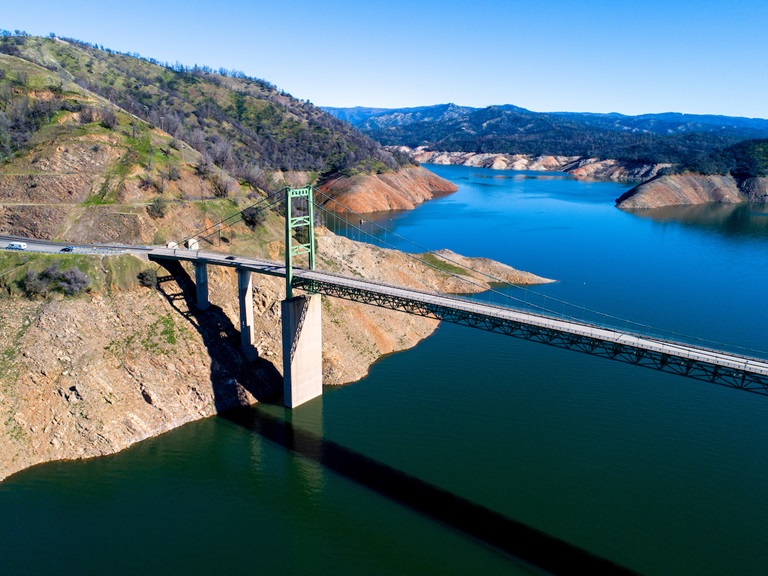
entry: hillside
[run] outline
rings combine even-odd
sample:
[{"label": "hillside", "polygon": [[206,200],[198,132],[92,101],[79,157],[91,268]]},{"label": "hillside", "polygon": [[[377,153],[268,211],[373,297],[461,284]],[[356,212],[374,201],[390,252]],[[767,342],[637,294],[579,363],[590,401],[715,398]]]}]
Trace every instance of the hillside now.
[{"label": "hillside", "polygon": [[[768,131],[768,119],[674,113],[643,114],[634,116],[615,113],[590,113],[568,112],[537,113],[511,104],[492,107],[534,115],[545,114],[572,120],[604,129],[664,134],[729,130],[743,130],[745,134],[754,134]],[[450,103],[428,106],[393,109],[362,107],[346,108],[324,107],[321,108],[336,117],[366,130],[371,130],[378,127],[403,125],[425,120],[440,121],[465,115],[482,110],[481,108],[462,106]]]},{"label": "hillside", "polygon": [[645,132],[657,134],[676,134],[700,132],[716,132],[727,131],[746,138],[765,133],[768,129],[768,120],[759,118],[730,117],[719,115],[706,115],[675,113],[642,114],[633,116],[614,113],[603,114],[587,113],[555,112],[553,115],[574,119],[589,125],[603,129],[625,131]]},{"label": "hillside", "polygon": [[362,107],[350,108],[338,108],[324,107],[323,109],[339,119],[346,121],[364,131],[370,132],[385,128],[394,128],[421,122],[440,122],[461,117],[477,109],[469,107],[463,107],[452,104],[399,109],[366,108]]},{"label": "hillside", "polygon": [[233,205],[247,200],[246,194],[259,195],[247,182],[239,182],[224,171],[207,162],[203,155],[165,132],[116,107],[106,100],[51,71],[17,57],[0,54],[0,116],[4,157],[0,169],[0,233],[82,242],[106,242],[143,243],[162,242],[205,225],[217,212],[232,211]]},{"label": "hillside", "polygon": [[662,175],[633,188],[616,200],[618,207],[625,209],[653,209],[667,206],[708,203],[768,203],[768,140],[747,140],[721,150],[716,150],[701,160],[698,171],[679,171],[682,173]]},{"label": "hillside", "polygon": [[223,69],[216,72],[206,67],[164,66],[155,61],[96,47],[76,40],[22,36],[4,36],[0,42],[0,52],[26,60],[47,69],[63,83],[75,83],[187,144],[238,178],[252,178],[258,169],[311,171],[333,173],[351,169],[370,171],[397,168],[395,160],[372,140],[309,103],[298,100],[278,90],[268,82]]},{"label": "hillside", "polygon": [[617,181],[638,180],[643,181],[669,169],[671,165],[662,163],[656,164],[611,160],[599,160],[595,158],[584,158],[577,156],[557,156],[522,154],[503,154],[460,152],[441,152],[422,147],[411,149],[407,147],[394,147],[395,150],[408,155],[420,163],[474,166],[493,169],[504,170],[554,171],[567,173],[577,179],[588,180],[610,180]]},{"label": "hillside", "polygon": [[346,210],[362,213],[395,210],[409,210],[428,200],[457,191],[458,186],[439,177],[420,166],[402,168],[397,174],[393,173],[378,175],[374,178],[361,176],[327,179],[320,187],[321,191],[333,197],[336,201],[326,203],[328,209],[335,212],[342,212]]},{"label": "hillside", "polygon": [[[83,242],[157,243],[181,237],[210,225],[217,216],[280,188],[353,176],[377,186],[381,176],[409,182],[414,176],[398,171],[409,163],[402,154],[395,157],[363,134],[306,102],[296,100],[266,82],[229,71],[165,66],[133,55],[120,54],[77,41],[6,34],[0,37],[0,233]],[[425,183],[434,176],[423,171]]]}]

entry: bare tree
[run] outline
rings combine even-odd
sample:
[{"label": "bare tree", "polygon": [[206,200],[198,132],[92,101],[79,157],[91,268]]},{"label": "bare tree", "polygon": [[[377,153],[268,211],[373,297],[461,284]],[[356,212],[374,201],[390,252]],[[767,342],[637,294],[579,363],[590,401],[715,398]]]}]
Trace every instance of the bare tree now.
[{"label": "bare tree", "polygon": [[232,163],[232,156],[233,148],[231,143],[227,140],[223,139],[219,139],[213,146],[211,152],[214,163],[223,168],[228,168]]},{"label": "bare tree", "polygon": [[212,186],[214,195],[219,198],[226,198],[234,188],[235,184],[232,178],[226,175],[216,172],[210,176],[210,182]]},{"label": "bare tree", "polygon": [[118,120],[117,116],[112,108],[107,106],[102,106],[100,110],[101,122],[100,122],[102,126],[111,130],[115,128],[118,124]]},{"label": "bare tree", "polygon": [[90,123],[94,121],[94,113],[93,109],[89,106],[83,106],[79,113],[79,119],[80,123],[84,125]]},{"label": "bare tree", "polygon": [[198,175],[204,177],[208,176],[211,172],[213,168],[213,164],[211,159],[208,154],[203,154],[202,158],[196,167],[196,171]]}]

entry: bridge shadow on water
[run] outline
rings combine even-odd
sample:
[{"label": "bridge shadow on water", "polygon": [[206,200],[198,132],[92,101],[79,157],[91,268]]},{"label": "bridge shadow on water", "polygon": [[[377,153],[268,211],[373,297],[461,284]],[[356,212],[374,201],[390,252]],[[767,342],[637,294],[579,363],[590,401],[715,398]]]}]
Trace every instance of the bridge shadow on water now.
[{"label": "bridge shadow on water", "polygon": [[202,312],[196,308],[195,284],[178,261],[165,261],[158,264],[167,270],[169,276],[158,279],[158,288],[175,310],[185,317],[201,335],[211,357],[211,379],[217,411],[221,417],[335,473],[434,520],[440,522],[528,564],[552,574],[628,575],[634,572],[538,530],[323,437],[293,425],[289,420],[275,416],[250,405],[243,391],[247,391],[261,403],[282,404],[282,376],[272,363],[260,358],[249,363],[240,353],[240,333],[220,308],[212,305]]},{"label": "bridge shadow on water", "polygon": [[408,508],[462,532],[521,561],[555,575],[628,575],[636,573],[492,510],[323,437],[295,426],[289,421],[254,407],[241,407],[224,412],[220,416],[232,423],[254,432],[294,453]]},{"label": "bridge shadow on water", "polygon": [[190,324],[201,336],[211,358],[211,382],[213,390],[215,407],[218,412],[250,404],[245,391],[260,402],[273,403],[282,403],[282,375],[272,363],[262,357],[251,361],[246,360],[241,353],[240,332],[220,307],[213,305],[202,311],[196,307],[196,295],[194,282],[179,261],[168,260],[156,263],[168,272],[168,276],[158,276],[158,290],[178,313],[186,318]]}]

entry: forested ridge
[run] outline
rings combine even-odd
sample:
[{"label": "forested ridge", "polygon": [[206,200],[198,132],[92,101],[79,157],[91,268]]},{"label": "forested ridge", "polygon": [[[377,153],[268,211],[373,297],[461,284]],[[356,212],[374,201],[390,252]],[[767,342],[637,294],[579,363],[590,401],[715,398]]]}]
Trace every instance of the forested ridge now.
[{"label": "forested ridge", "polygon": [[648,164],[670,163],[674,173],[687,171],[710,174],[735,173],[757,175],[767,167],[766,160],[759,152],[768,136],[768,120],[668,113],[628,116],[617,114],[539,113],[510,105],[488,107],[481,109],[449,105],[389,110],[357,108],[353,109],[326,109],[337,116],[347,118],[363,131],[382,144],[390,146],[404,145],[413,148],[424,146],[440,151],[459,152],[574,156]]}]

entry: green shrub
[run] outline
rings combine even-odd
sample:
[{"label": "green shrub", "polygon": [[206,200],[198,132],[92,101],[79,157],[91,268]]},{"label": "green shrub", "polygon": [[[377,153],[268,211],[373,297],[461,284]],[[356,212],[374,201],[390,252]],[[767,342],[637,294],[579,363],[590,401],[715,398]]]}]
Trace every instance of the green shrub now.
[{"label": "green shrub", "polygon": [[180,179],[180,175],[179,171],[175,166],[171,166],[169,165],[167,172],[167,179],[170,181],[177,181]]},{"label": "green shrub", "polygon": [[167,212],[167,201],[163,197],[157,196],[147,208],[147,212],[152,218],[157,219],[164,217]]},{"label": "green shrub", "polygon": [[137,276],[138,280],[141,285],[146,287],[153,288],[157,288],[157,274],[155,268],[151,268],[141,271]]},{"label": "green shrub", "polygon": [[20,282],[20,287],[27,296],[46,295],[51,292],[57,291],[69,295],[74,295],[88,288],[91,282],[90,278],[77,267],[73,267],[66,270],[61,270],[57,261],[41,272],[28,271],[26,275]]},{"label": "green shrub", "polygon": [[244,209],[241,213],[242,218],[245,224],[252,230],[263,224],[266,220],[267,216],[265,209],[260,209],[253,207],[249,207]]}]

